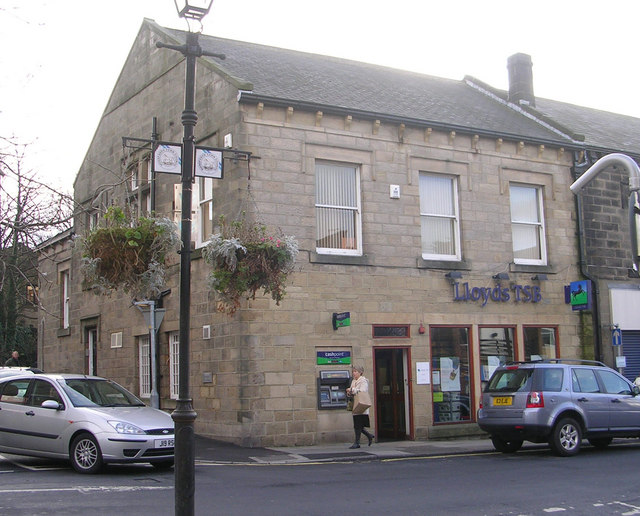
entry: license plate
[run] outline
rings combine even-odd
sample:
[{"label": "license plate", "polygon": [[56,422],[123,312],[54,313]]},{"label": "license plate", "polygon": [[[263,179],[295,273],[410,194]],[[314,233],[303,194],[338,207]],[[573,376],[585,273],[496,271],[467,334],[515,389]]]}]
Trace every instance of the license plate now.
[{"label": "license plate", "polygon": [[505,396],[501,397],[494,397],[493,400],[493,406],[508,406],[512,405],[512,397],[510,396]]},{"label": "license plate", "polygon": [[174,446],[174,439],[156,439],[155,442],[155,448],[173,448]]}]

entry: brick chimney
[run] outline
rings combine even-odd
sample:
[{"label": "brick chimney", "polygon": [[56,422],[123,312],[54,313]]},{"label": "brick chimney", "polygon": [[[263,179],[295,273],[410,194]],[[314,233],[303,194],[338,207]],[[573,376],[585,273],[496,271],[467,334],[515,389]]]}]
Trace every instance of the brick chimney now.
[{"label": "brick chimney", "polygon": [[535,108],[535,98],[533,90],[533,80],[531,56],[523,53],[519,53],[513,55],[508,58],[509,94],[509,101],[516,104],[530,105]]}]

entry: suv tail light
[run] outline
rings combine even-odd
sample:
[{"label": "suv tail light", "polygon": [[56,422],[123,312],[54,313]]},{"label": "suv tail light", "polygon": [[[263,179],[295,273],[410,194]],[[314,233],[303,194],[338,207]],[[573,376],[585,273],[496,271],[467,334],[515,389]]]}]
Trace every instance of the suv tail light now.
[{"label": "suv tail light", "polygon": [[543,393],[541,392],[531,391],[527,398],[526,408],[544,408],[544,402]]}]

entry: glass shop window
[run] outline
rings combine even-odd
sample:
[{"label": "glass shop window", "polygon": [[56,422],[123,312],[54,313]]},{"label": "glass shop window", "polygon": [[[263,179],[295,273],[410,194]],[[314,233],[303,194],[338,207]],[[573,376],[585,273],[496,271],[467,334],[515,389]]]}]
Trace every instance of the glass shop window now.
[{"label": "glass shop window", "polygon": [[469,327],[430,327],[430,334],[432,364],[433,408],[434,423],[468,422],[472,419],[470,392]]},{"label": "glass shop window", "polygon": [[531,327],[523,327],[525,359],[526,361],[558,358],[559,354],[557,348],[557,327]]},{"label": "glass shop window", "polygon": [[514,348],[515,350],[514,336],[515,332],[513,327],[479,327],[480,343],[480,370],[481,382],[487,382],[498,366],[515,361]]}]

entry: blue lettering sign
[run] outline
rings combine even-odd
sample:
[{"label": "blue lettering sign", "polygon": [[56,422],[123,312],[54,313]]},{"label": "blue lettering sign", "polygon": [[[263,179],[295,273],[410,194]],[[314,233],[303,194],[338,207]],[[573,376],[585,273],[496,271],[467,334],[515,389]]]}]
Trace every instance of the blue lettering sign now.
[{"label": "blue lettering sign", "polygon": [[489,301],[500,303],[506,303],[513,299],[514,302],[533,303],[538,303],[542,301],[542,293],[539,286],[525,285],[515,284],[510,287],[504,287],[499,284],[493,288],[487,287],[471,287],[468,282],[461,283],[455,282],[453,286],[454,301],[469,301],[480,302],[482,307],[486,306]]}]

